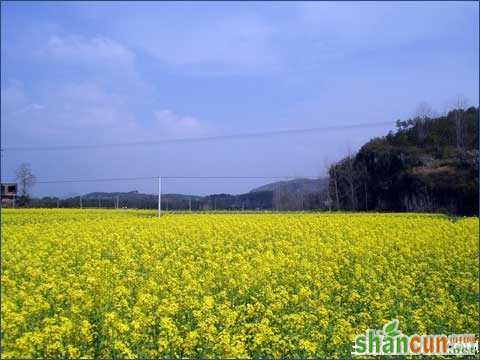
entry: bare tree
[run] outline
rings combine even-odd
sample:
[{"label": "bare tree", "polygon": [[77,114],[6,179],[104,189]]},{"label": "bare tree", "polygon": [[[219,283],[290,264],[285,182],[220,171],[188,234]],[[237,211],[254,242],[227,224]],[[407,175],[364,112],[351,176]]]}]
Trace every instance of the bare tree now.
[{"label": "bare tree", "polygon": [[20,192],[21,197],[27,197],[29,194],[29,192],[36,182],[36,178],[33,174],[30,167],[29,163],[23,163],[16,169],[16,178],[19,184]]},{"label": "bare tree", "polygon": [[[359,191],[361,187],[363,191],[363,197],[364,205],[366,212],[368,209],[368,184],[369,180],[368,171],[365,165],[361,165],[359,166],[357,165],[355,169],[357,181],[359,182],[357,184]],[[361,196],[359,193],[359,200],[358,198],[359,205],[359,209],[361,206]]]},{"label": "bare tree", "polygon": [[348,154],[346,160],[346,165],[344,174],[344,178],[347,183],[348,189],[347,193],[350,200],[351,206],[353,211],[354,210],[355,211],[357,207],[356,204],[355,178],[354,160],[354,156],[352,154],[350,150],[349,149]]},{"label": "bare tree", "polygon": [[[331,183],[333,184],[333,190],[335,198],[335,210],[339,210],[340,206],[339,187],[339,175],[335,164],[334,164],[330,166],[330,170],[329,171]],[[330,183],[329,181],[328,187],[330,193]]]},{"label": "bare tree", "polygon": [[[332,192],[330,186],[330,180],[334,180],[330,178],[329,177],[326,189],[326,204],[328,207],[329,211],[333,210],[332,209]],[[333,166],[331,166],[326,158],[324,160],[324,167],[326,175],[329,176],[329,169]]]},{"label": "bare tree", "polygon": [[420,102],[422,103],[419,103],[415,111],[415,116],[420,118],[425,119],[431,117],[433,113],[434,112],[432,107],[429,103],[425,102]]},{"label": "bare tree", "polygon": [[357,210],[357,204],[356,189],[357,185],[356,170],[354,164],[355,157],[353,153],[349,147],[347,153],[347,157],[342,160],[343,166],[340,167],[341,172],[338,174],[346,188],[343,190],[344,195],[348,198],[351,208],[353,211]]},{"label": "bare tree", "polygon": [[432,109],[431,105],[426,102],[421,102],[417,107],[415,111],[414,117],[416,125],[417,132],[417,136],[419,141],[423,141],[427,136],[427,130],[426,123],[428,119],[432,117],[433,113],[433,109]]},{"label": "bare tree", "polygon": [[468,100],[464,96],[460,95],[455,99],[454,104],[455,127],[456,135],[456,145],[458,149],[463,149],[464,145],[465,132],[463,120],[463,114],[466,109],[468,105]]}]

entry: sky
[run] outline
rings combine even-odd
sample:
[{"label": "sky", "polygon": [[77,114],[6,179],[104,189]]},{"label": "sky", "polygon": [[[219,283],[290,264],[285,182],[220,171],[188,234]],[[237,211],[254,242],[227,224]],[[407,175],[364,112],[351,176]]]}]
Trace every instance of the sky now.
[{"label": "sky", "polygon": [[[33,194],[62,196],[97,191],[138,191],[154,193],[158,190],[154,180],[45,184],[40,182],[53,180],[169,176],[323,176],[328,164],[358,150],[363,143],[394,129],[395,120],[411,117],[419,103],[427,102],[440,114],[448,110],[460,95],[478,107],[479,89],[479,6],[477,2],[263,2],[117,2],[5,2],[1,2],[1,102],[2,181],[14,179],[15,169],[23,162],[29,163],[38,180]],[[345,130],[319,131],[303,134],[175,143],[149,146],[53,151],[8,151],[9,147],[110,144],[215,136],[307,128],[318,128],[387,122],[392,124]],[[164,181],[164,191],[197,194],[228,192],[241,193],[268,181],[257,179],[190,180],[170,179]]]}]

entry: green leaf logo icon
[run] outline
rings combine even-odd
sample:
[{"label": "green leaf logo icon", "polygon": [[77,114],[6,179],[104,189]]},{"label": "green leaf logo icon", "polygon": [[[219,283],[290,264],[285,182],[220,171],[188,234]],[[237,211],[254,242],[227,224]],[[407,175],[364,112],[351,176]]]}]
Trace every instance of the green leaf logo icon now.
[{"label": "green leaf logo icon", "polygon": [[398,329],[399,320],[395,319],[391,321],[384,325],[383,330],[384,333],[389,336],[393,336],[392,337],[400,334],[401,333]]}]

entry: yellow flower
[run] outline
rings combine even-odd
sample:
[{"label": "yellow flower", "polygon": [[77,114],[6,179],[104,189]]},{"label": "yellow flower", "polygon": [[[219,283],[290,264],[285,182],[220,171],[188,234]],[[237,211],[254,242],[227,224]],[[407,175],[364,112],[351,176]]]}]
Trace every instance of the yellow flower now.
[{"label": "yellow flower", "polygon": [[301,213],[251,214],[181,214],[156,218],[151,211],[128,211],[49,209],[2,209],[2,305],[1,310],[2,358],[113,358],[137,358],[186,357],[197,358],[302,357],[343,358],[350,357],[353,337],[369,328],[381,328],[386,321],[397,317],[402,333],[473,333],[477,330],[478,296],[478,218],[464,218],[454,222],[444,217],[419,214],[327,214]]}]

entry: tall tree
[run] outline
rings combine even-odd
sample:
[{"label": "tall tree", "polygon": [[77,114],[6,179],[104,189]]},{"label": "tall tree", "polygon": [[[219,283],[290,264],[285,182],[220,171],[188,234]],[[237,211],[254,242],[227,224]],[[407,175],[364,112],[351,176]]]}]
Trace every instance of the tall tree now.
[{"label": "tall tree", "polygon": [[417,137],[420,142],[423,142],[427,136],[427,121],[432,117],[433,113],[432,107],[426,102],[421,102],[416,108],[414,116],[414,120],[416,125],[417,133]]},{"label": "tall tree", "polygon": [[459,95],[454,102],[455,112],[454,114],[455,118],[456,143],[457,149],[463,149],[465,144],[464,145],[465,139],[465,127],[463,119],[464,119],[464,112],[469,104],[467,100],[464,96]]},{"label": "tall tree", "polygon": [[356,195],[357,177],[355,166],[354,167],[355,156],[350,148],[348,147],[347,156],[343,161],[344,165],[341,173],[343,179],[346,184],[345,194],[349,200],[351,207],[353,211],[357,210],[357,199]]},{"label": "tall tree", "polygon": [[19,185],[20,191],[20,197],[27,198],[31,189],[36,183],[36,177],[32,172],[29,163],[23,163],[16,169],[16,178]]},{"label": "tall tree", "polygon": [[[328,187],[330,192],[333,192],[335,200],[335,210],[339,210],[340,209],[339,182],[339,174],[337,170],[338,164],[331,164],[329,168],[329,173],[328,171],[330,181],[329,182]],[[330,187],[334,187],[331,191]]]}]

